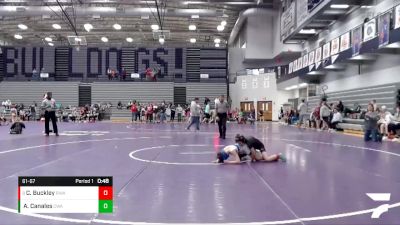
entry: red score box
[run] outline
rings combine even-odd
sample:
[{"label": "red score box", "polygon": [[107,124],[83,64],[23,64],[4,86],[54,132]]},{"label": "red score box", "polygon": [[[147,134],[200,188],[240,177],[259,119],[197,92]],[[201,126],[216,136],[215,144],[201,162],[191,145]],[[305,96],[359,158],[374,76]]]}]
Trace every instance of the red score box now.
[{"label": "red score box", "polygon": [[112,186],[99,186],[99,200],[112,200],[113,198],[113,190]]}]

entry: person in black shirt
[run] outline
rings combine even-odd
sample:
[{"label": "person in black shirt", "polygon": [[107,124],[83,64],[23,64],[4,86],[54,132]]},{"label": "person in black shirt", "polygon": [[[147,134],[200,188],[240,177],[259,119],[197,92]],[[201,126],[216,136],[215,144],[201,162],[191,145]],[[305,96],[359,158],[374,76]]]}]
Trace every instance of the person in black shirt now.
[{"label": "person in black shirt", "polygon": [[18,118],[17,121],[12,124],[10,128],[10,134],[22,134],[22,130],[26,128],[25,127],[24,123],[20,122]]},{"label": "person in black shirt", "polygon": [[286,158],[282,153],[278,154],[268,155],[265,148],[264,144],[259,140],[256,138],[252,136],[248,136],[246,137],[240,134],[237,134],[235,138],[235,142],[239,144],[239,145],[246,144],[250,150],[250,154],[253,162],[254,161],[275,162],[279,161],[280,160],[284,162],[286,161]]}]

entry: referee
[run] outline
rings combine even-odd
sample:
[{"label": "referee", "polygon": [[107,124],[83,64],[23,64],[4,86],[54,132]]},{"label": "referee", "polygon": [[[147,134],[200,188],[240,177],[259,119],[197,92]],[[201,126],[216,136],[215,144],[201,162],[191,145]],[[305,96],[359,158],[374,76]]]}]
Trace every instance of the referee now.
[{"label": "referee", "polygon": [[49,128],[49,124],[50,120],[52,121],[53,129],[53,130],[57,137],[58,135],[59,137],[56,119],[56,112],[55,114],[56,107],[56,103],[54,99],[52,98],[52,94],[51,92],[47,92],[41,106],[45,111],[44,115],[45,119],[45,130],[46,136],[49,136],[50,131]]},{"label": "referee", "polygon": [[217,118],[219,130],[220,137],[219,138],[225,139],[226,137],[226,131],[227,115],[229,108],[229,106],[225,99],[224,95],[221,95],[219,99],[219,102],[216,102],[216,106]]}]

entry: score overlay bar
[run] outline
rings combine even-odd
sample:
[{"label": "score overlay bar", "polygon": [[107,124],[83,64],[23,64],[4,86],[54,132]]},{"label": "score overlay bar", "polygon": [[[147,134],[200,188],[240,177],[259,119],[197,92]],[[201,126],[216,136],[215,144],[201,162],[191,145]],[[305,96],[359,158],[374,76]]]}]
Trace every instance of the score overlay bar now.
[{"label": "score overlay bar", "polygon": [[112,177],[19,177],[18,182],[18,211],[21,213],[113,213],[113,194]]}]

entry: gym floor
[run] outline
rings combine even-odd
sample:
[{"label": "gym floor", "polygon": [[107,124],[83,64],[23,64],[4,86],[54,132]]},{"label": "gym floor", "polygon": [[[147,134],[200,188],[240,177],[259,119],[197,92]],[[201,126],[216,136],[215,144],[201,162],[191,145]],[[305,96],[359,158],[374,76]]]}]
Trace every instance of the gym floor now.
[{"label": "gym floor", "polygon": [[[43,135],[44,123],[27,123],[27,128],[22,135],[8,135],[8,127],[0,126],[0,225],[19,224],[152,224],[156,223],[167,224],[209,223],[230,224],[335,224],[398,224],[400,220],[400,145],[396,143],[364,143],[361,138],[340,134],[297,129],[272,123],[249,125],[228,124],[227,140],[220,140],[216,125],[202,125],[199,132],[184,130],[185,124],[147,124],[99,123],[81,124],[59,123],[60,137]],[[22,215],[17,213],[17,176],[114,176],[114,214],[68,214]],[[232,144],[236,133],[254,136],[263,140],[270,153],[284,152],[289,160],[285,163],[244,163],[240,165],[218,165],[211,163],[217,151],[224,145]],[[365,193],[391,193],[390,202],[375,202]],[[389,210],[378,219],[370,219],[374,209],[383,204],[389,204]]]}]

